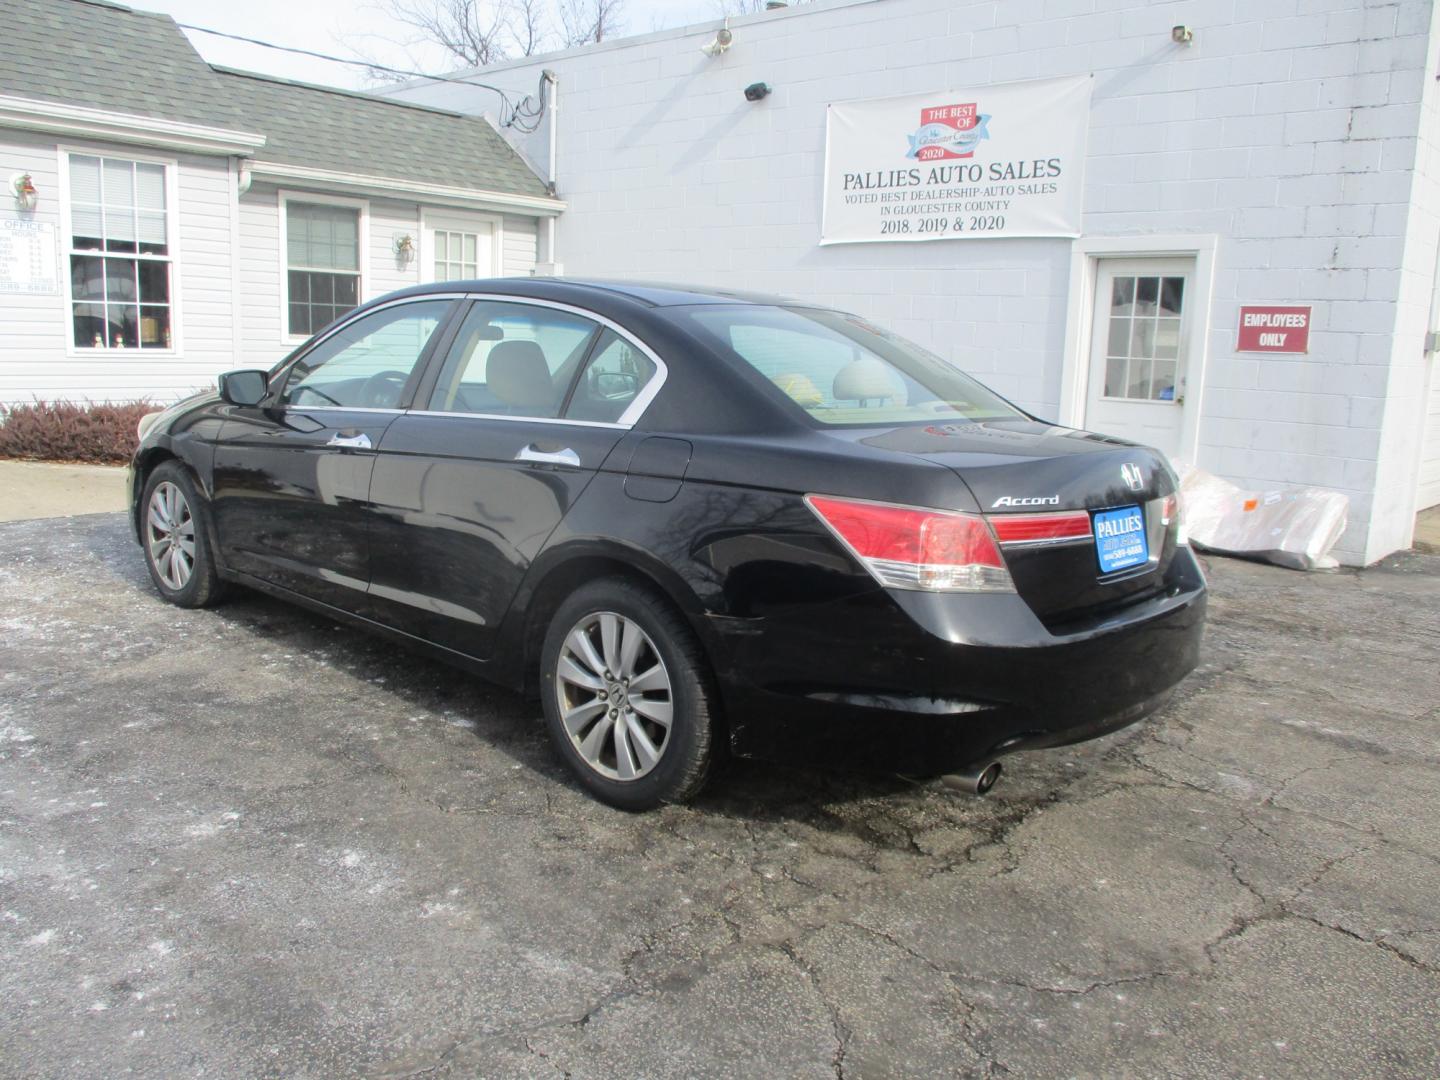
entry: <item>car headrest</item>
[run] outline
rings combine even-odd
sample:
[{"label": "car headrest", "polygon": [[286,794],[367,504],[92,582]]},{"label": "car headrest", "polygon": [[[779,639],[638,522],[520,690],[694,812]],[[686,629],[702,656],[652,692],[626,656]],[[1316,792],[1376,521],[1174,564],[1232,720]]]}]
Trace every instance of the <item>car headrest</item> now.
[{"label": "car headrest", "polygon": [[897,380],[887,366],[876,360],[868,358],[853,361],[838,371],[834,379],[833,396],[838,401],[847,401],[871,399],[894,399],[900,396],[901,388]]},{"label": "car headrest", "polygon": [[540,346],[536,342],[525,340],[507,340],[494,345],[487,359],[487,385],[493,395],[509,406],[525,408],[549,407],[554,404],[555,392],[550,373]]},{"label": "car headrest", "polygon": [[770,380],[797,404],[803,407],[814,407],[823,404],[823,395],[810,377],[802,373],[786,373],[773,376]]}]

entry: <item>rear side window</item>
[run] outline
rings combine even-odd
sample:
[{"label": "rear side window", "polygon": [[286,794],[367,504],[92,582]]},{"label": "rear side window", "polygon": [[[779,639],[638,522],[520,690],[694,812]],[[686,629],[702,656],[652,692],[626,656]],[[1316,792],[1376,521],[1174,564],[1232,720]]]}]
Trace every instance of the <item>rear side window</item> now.
[{"label": "rear side window", "polygon": [[842,425],[866,425],[911,421],[1017,419],[1025,414],[941,358],[854,315],[822,310],[749,305],[701,307],[684,314],[703,336],[723,352],[736,357],[765,377],[774,389],[821,423]]},{"label": "rear side window", "polygon": [[656,372],[656,365],[632,343],[607,329],[603,333],[573,392],[564,414],[567,419],[614,423],[618,421]]},{"label": "rear side window", "polygon": [[558,418],[569,386],[600,328],[595,322],[569,312],[518,303],[478,301],[472,305],[446,357],[428,405],[431,411]]}]

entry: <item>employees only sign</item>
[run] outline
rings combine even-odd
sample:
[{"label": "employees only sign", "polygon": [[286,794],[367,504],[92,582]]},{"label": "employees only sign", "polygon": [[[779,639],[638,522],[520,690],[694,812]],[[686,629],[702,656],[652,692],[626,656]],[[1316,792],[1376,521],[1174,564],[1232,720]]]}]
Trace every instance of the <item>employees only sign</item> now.
[{"label": "employees only sign", "polygon": [[1088,76],[1005,84],[990,87],[831,105],[828,112],[821,244],[998,237],[1078,236],[1080,232],[1086,133],[1088,127],[1091,80]]},{"label": "employees only sign", "polygon": [[1311,314],[1311,306],[1241,306],[1236,352],[1269,352],[1307,354]]}]

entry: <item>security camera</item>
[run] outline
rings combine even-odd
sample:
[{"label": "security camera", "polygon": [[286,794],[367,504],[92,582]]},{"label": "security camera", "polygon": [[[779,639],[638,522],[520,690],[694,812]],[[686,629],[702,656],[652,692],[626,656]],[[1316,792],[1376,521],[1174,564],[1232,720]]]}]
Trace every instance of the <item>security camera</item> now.
[{"label": "security camera", "polygon": [[747,101],[756,102],[762,100],[771,93],[771,89],[768,84],[762,82],[758,82],[747,86],[744,90],[744,95]]},{"label": "security camera", "polygon": [[733,32],[726,26],[717,32],[715,37],[700,50],[707,55],[712,57],[720,55],[727,51],[733,43],[734,37]]}]

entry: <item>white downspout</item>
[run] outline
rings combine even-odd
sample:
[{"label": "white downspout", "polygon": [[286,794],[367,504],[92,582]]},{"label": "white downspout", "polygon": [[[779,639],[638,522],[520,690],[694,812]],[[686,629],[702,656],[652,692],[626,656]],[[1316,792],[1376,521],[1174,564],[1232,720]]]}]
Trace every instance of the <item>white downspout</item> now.
[{"label": "white downspout", "polygon": [[[548,84],[549,116],[547,166],[547,178],[552,196],[557,193],[558,99],[559,76],[553,69],[545,69],[541,78]],[[543,237],[544,257],[541,261],[549,265],[551,275],[563,274],[563,267],[556,261],[556,231],[557,215],[550,215],[544,218]]]}]

